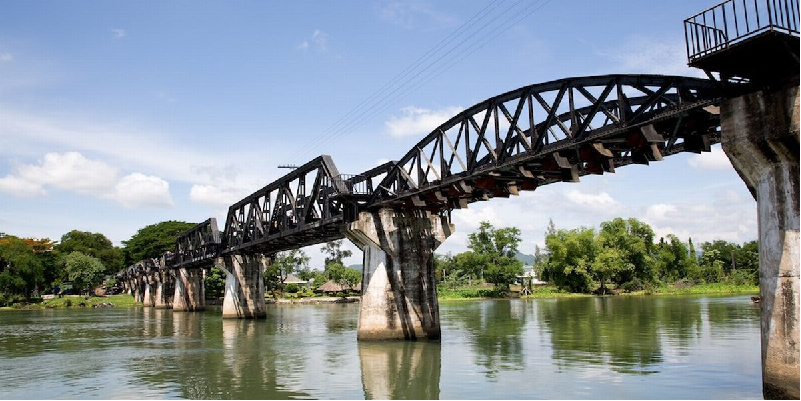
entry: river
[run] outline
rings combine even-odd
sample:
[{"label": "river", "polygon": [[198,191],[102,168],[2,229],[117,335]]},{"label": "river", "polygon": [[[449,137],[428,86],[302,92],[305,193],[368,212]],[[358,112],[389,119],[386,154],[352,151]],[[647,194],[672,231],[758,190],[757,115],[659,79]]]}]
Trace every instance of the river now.
[{"label": "river", "polygon": [[759,308],[745,296],[707,297],[683,296],[622,297],[440,302],[442,341],[363,343],[356,342],[358,304],[298,305],[269,305],[267,320],[221,320],[219,309],[192,313],[143,308],[0,311],[0,399],[146,399],[150,398],[235,399],[315,398],[336,399],[414,398],[422,399],[761,399]]}]

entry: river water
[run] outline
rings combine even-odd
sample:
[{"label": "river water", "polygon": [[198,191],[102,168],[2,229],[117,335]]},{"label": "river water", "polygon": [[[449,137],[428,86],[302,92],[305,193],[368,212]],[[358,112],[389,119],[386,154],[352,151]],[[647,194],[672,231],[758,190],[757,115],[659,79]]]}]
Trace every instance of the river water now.
[{"label": "river water", "polygon": [[713,297],[663,296],[440,302],[442,341],[365,343],[356,342],[358,304],[300,305],[268,305],[268,319],[258,321],[222,320],[219,310],[190,313],[142,308],[5,311],[0,313],[0,398],[9,399],[144,399],[149,398],[236,399],[314,398],[339,399],[411,398],[429,399],[761,399],[759,309],[745,296]]}]

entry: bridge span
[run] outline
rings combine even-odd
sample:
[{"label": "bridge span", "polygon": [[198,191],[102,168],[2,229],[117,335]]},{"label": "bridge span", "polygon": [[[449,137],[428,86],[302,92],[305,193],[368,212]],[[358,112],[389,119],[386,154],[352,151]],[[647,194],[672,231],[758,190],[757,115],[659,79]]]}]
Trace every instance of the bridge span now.
[{"label": "bridge span", "polygon": [[[393,287],[392,292],[375,296],[376,312],[360,321],[360,337],[434,338],[440,337],[433,269],[433,251],[455,229],[450,223],[450,210],[468,207],[469,203],[513,196],[558,182],[577,182],[586,174],[609,174],[628,164],[648,164],[680,152],[706,152],[721,139],[719,105],[724,98],[721,86],[710,80],[658,75],[610,75],[562,79],[523,87],[486,100],[467,109],[437,127],[400,158],[356,175],[341,175],[330,156],[319,156],[230,206],[222,232],[214,218],[208,219],[179,236],[174,250],[158,259],[141,261],[128,268],[127,278],[141,281],[140,299],[147,305],[185,310],[203,309],[201,270],[215,263],[225,269],[228,276],[223,314],[227,317],[258,317],[264,315],[262,272],[277,252],[347,237],[365,252],[364,296],[374,288]],[[390,321],[379,321],[373,331],[367,330],[373,315],[387,316],[385,310],[393,311]],[[387,334],[387,325],[398,328]]]},{"label": "bridge span", "polygon": [[223,317],[256,318],[265,316],[263,272],[277,252],[347,237],[364,252],[362,295],[357,333],[359,340],[392,339],[439,339],[440,327],[433,263],[433,251],[454,231],[449,212],[476,202],[508,197],[554,183],[577,182],[586,174],[609,174],[629,164],[648,164],[681,152],[709,152],[711,145],[719,142],[758,203],[763,377],[766,398],[799,397],[799,64],[798,0],[729,0],[685,20],[689,65],[705,70],[710,79],[652,75],[614,75],[568,78],[518,88],[473,105],[433,130],[400,158],[356,175],[341,175],[330,156],[322,155],[230,206],[222,232],[212,217],[179,236],[174,249],[161,257],[138,262],[120,274],[129,289],[144,305],[186,311],[203,309],[202,269],[215,264],[227,271]]}]

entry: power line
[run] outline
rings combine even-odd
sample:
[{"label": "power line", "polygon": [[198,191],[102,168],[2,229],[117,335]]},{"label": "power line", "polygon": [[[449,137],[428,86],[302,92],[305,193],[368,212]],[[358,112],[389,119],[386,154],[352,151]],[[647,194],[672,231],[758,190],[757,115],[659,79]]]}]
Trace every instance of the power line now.
[{"label": "power line", "polygon": [[[356,112],[360,110],[378,95],[393,85],[424,62],[431,58],[437,50],[453,41],[463,30],[480,21],[490,14],[484,12],[499,0],[494,0],[474,15],[455,30],[398,74],[389,81],[352,109],[345,115],[341,117],[333,124],[319,134],[308,143],[313,144],[317,143],[317,139],[323,139],[327,133],[333,130],[337,133],[343,124]],[[289,157],[293,159],[302,153],[311,150],[301,147]],[[507,0],[500,0],[500,4]]]},{"label": "power line", "polygon": [[345,128],[350,128],[351,132],[364,124],[403,98],[440,75],[455,64],[461,61],[499,36],[520,21],[527,17],[535,11],[541,8],[551,0],[548,0],[540,4],[540,6],[528,12],[525,12],[539,3],[537,2],[531,3],[519,11],[516,19],[487,40],[479,42],[479,46],[468,47],[469,51],[465,52],[463,56],[455,61],[447,62],[434,71],[437,72],[428,79],[423,78],[418,84],[413,86],[396,96],[391,96],[400,90],[409,85],[426,71],[448,55],[460,47],[501,17],[510,12],[523,1],[521,0],[499,15],[487,24],[463,40],[449,51],[440,57],[402,85],[395,89],[386,97],[379,102],[374,103],[371,107],[363,111],[351,125],[337,131],[331,136],[327,138],[318,144],[317,148],[323,147],[333,141],[341,138],[348,133]]}]

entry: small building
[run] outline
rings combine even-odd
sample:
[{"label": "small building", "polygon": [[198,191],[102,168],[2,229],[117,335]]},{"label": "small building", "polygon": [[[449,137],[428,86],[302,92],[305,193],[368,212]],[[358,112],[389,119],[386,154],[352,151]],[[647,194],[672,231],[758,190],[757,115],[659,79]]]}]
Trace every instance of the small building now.
[{"label": "small building", "polygon": [[306,280],[302,280],[296,276],[292,274],[288,274],[284,281],[283,282],[284,285],[291,284],[295,284],[299,287],[301,287],[310,288],[311,282],[311,281]]},{"label": "small building", "polygon": [[361,283],[358,283],[355,287],[351,288],[348,286],[344,286],[331,280],[330,280],[325,283],[318,287],[317,287],[316,291],[326,293],[332,293],[350,291],[354,291],[361,292]]}]

